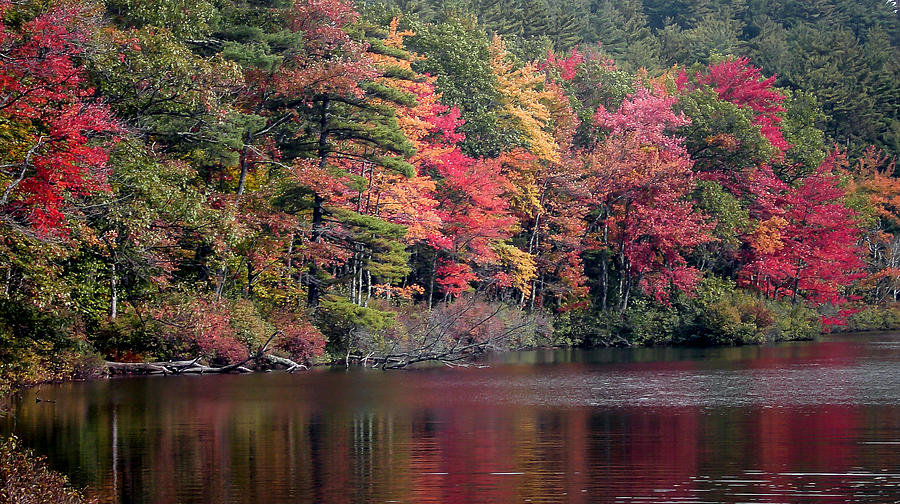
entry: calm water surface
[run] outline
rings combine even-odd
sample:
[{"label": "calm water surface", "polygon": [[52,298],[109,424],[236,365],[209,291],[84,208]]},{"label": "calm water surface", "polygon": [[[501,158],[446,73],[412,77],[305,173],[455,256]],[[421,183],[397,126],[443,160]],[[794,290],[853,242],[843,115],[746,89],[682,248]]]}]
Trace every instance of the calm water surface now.
[{"label": "calm water surface", "polygon": [[0,432],[12,431],[105,503],[291,503],[734,502],[900,502],[900,334],[832,336],[820,342],[726,349],[654,349],[526,352],[499,357],[486,369],[433,368],[407,371],[317,371],[292,375],[150,377],[44,387],[24,394],[9,417],[0,420]]}]

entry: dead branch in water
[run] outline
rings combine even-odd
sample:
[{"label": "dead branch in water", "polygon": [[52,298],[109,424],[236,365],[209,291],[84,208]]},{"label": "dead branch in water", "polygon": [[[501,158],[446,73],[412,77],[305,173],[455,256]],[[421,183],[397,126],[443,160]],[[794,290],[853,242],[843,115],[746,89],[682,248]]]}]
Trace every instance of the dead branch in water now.
[{"label": "dead branch in water", "polygon": [[393,340],[389,347],[383,344],[374,344],[361,336],[358,341],[360,352],[348,352],[345,358],[347,363],[354,362],[366,367],[379,367],[383,369],[398,369],[422,362],[437,362],[449,367],[463,367],[478,366],[471,362],[476,356],[491,351],[514,348],[523,329],[534,324],[534,320],[518,311],[501,304],[487,304],[474,296],[431,311],[423,319],[410,321],[408,336],[402,339]]},{"label": "dead branch in water", "polygon": [[[106,361],[105,365],[110,374],[147,374],[151,375],[204,374],[251,373],[264,367],[261,363],[265,362],[274,366],[280,366],[290,373],[300,369],[309,369],[305,365],[297,363],[288,358],[271,354],[268,348],[272,341],[281,331],[275,331],[260,349],[251,353],[242,361],[219,367],[200,364],[200,356],[192,360],[172,361],[164,361],[144,363],[131,363]],[[256,369],[251,369],[248,365],[252,365]]]}]

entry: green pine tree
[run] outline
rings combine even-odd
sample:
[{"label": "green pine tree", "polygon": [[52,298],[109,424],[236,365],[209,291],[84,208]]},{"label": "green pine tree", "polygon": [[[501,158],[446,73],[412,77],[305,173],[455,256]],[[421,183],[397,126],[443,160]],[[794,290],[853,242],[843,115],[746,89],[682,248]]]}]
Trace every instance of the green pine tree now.
[{"label": "green pine tree", "polygon": [[564,8],[558,5],[554,6],[550,34],[554,50],[558,53],[563,53],[568,51],[577,45],[582,42],[584,33],[587,27],[586,23],[588,11],[587,3],[582,1],[568,8]]},{"label": "green pine tree", "polygon": [[489,40],[472,16],[449,13],[441,23],[419,23],[413,26],[417,35],[409,40],[411,49],[426,57],[414,63],[414,71],[435,76],[437,90],[442,93],[442,101],[445,105],[458,107],[466,123],[459,129],[467,135],[461,147],[465,153],[476,157],[497,155],[507,142],[497,124],[497,115],[499,108],[499,97],[494,76],[490,66]]}]

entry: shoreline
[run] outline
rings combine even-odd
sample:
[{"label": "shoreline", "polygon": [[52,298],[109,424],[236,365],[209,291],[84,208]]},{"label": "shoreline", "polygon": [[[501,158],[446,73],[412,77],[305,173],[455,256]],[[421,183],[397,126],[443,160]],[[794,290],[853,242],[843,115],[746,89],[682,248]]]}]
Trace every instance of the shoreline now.
[{"label": "shoreline", "polygon": [[[88,375],[41,381],[14,386],[6,391],[0,390],[0,417],[8,411],[9,401],[24,391],[45,385],[58,385],[66,383],[87,382],[145,376],[220,375],[245,375],[278,372],[292,374],[302,371],[308,372],[315,369],[334,368],[361,368],[389,370],[407,369],[364,364],[363,359],[356,355],[350,364],[338,359],[325,362],[298,364],[287,359],[271,361],[262,356],[269,362],[283,367],[251,368],[243,366],[256,358],[248,359],[240,363],[217,367],[199,364],[200,358],[189,361],[121,362],[104,361],[103,365]],[[676,344],[672,343],[641,345],[604,345],[590,346],[568,345],[541,345],[510,349],[494,349],[474,355],[498,354],[508,354],[519,352],[566,350],[632,349],[672,348],[677,349],[698,348],[709,349],[713,348],[758,347],[797,342],[814,342],[829,335],[843,335],[900,332],[900,328],[855,328],[850,330],[832,330],[811,338],[779,339],[756,342],[740,342],[729,344]],[[459,362],[447,367],[491,367],[479,364],[474,359],[469,359],[464,362]],[[189,362],[192,366],[182,371],[168,371],[165,366],[176,366],[185,367]],[[417,362],[415,364],[425,363],[436,364],[442,362],[436,359]],[[119,368],[115,373],[111,367]]]},{"label": "shoreline", "polygon": [[[363,364],[364,357],[354,356],[349,364],[339,359],[329,361],[304,364],[284,365],[280,368],[252,368],[244,366],[248,361],[217,367],[200,364],[199,360],[139,362],[121,362],[105,361],[102,367],[89,376],[49,380],[22,385],[4,393],[0,392],[0,415],[3,411],[2,401],[7,400],[23,391],[44,385],[57,385],[67,383],[101,381],[140,376],[159,376],[163,377],[197,375],[246,375],[279,372],[290,374],[317,369],[332,368],[354,368],[392,370],[415,369],[409,366],[397,368]],[[758,347],[795,342],[815,342],[819,338],[798,338],[796,339],[783,339],[749,343],[743,342],[732,344],[689,344],[611,345],[588,346],[570,345],[541,345],[510,349],[496,349],[472,355],[499,355],[524,352],[567,350],[581,350],[588,351],[606,349],[655,349],[662,348],[685,349],[693,348],[700,349],[747,347]],[[849,331],[832,331],[831,334],[840,334],[890,332],[896,329],[869,329]],[[449,367],[490,367],[480,364],[472,358],[463,362],[459,362]],[[414,364],[428,363],[432,365],[442,363],[439,359],[418,361]],[[828,336],[828,332],[820,336]]]}]

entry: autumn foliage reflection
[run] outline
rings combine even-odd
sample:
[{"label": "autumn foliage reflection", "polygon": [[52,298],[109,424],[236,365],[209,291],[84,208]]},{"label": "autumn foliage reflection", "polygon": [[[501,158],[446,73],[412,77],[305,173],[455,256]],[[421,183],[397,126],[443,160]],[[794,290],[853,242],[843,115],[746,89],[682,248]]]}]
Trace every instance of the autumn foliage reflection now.
[{"label": "autumn foliage reflection", "polygon": [[[51,462],[104,502],[262,503],[267,502],[354,503],[393,500],[401,502],[608,502],[620,497],[733,499],[738,494],[774,494],[789,501],[802,492],[826,502],[839,502],[858,491],[884,468],[900,465],[900,455],[884,443],[900,420],[897,407],[858,404],[865,391],[849,379],[862,363],[877,367],[885,355],[849,339],[811,345],[716,350],[714,358],[696,361],[686,349],[676,361],[671,349],[619,352],[617,360],[600,366],[577,362],[575,353],[548,368],[537,363],[482,369],[420,369],[400,375],[381,371],[121,380],[33,392],[43,398],[66,397],[53,405],[26,398],[17,406],[15,429],[27,444],[52,455]],[[811,381],[817,376],[836,385],[823,404],[803,405],[810,390],[798,391],[798,380]],[[892,495],[889,484],[877,492],[887,499]],[[585,406],[609,398],[609,406]]]}]

